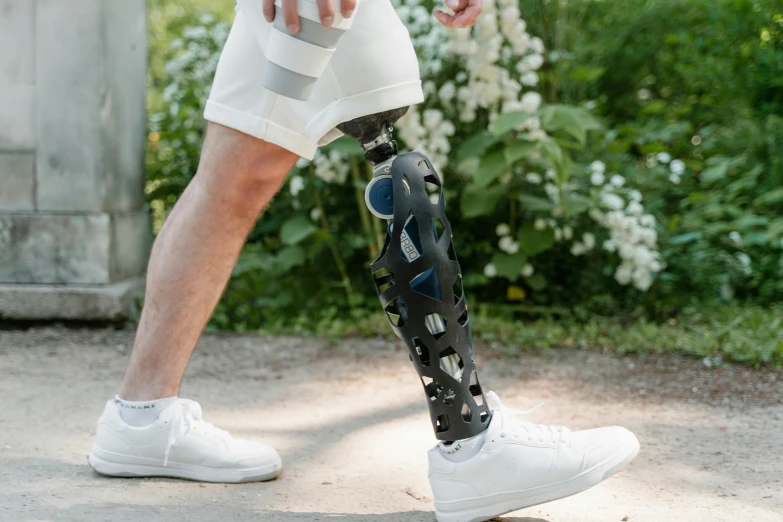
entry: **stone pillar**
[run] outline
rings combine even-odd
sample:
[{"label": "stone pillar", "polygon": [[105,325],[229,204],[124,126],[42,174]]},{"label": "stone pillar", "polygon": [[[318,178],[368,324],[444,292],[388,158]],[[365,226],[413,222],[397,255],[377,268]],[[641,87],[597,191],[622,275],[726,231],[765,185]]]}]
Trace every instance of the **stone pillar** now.
[{"label": "stone pillar", "polygon": [[150,243],[150,222],[144,207],[145,88],[146,80],[146,0],[0,0],[0,201],[0,319],[118,320],[132,313],[132,303],[140,291]]}]

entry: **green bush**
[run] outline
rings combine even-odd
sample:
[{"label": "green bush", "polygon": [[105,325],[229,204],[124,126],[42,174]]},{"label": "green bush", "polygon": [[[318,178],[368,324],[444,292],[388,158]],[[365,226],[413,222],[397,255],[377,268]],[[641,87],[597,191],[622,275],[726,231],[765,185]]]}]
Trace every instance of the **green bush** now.
[{"label": "green bush", "polygon": [[[432,5],[406,0],[398,8],[419,54],[427,101],[398,123],[397,135],[402,146],[424,150],[442,175],[457,247],[471,301],[504,307],[514,317],[565,312],[587,325],[597,315],[660,319],[719,302],[776,302],[783,298],[783,115],[783,14],[775,2],[729,0],[523,1],[488,1],[480,25],[471,32],[445,30],[428,15]],[[377,302],[367,268],[383,241],[384,227],[363,205],[363,190],[371,174],[353,141],[342,139],[323,149],[312,163],[300,162],[255,229],[210,326],[238,330],[289,328],[304,331],[337,329],[376,314]],[[195,172],[204,126],[201,116],[220,49],[229,29],[230,1],[216,14],[208,14],[158,1],[151,4],[153,23],[147,192],[158,226]]]}]

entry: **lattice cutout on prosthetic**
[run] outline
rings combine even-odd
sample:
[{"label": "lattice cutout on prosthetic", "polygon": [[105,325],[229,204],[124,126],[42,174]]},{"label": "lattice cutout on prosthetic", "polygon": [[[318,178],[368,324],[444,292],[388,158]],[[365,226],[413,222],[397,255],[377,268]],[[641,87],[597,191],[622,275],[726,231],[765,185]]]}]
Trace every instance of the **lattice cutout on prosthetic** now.
[{"label": "lattice cutout on prosthetic", "polygon": [[484,431],[491,417],[476,373],[466,303],[463,293],[461,272],[453,246],[451,229],[446,214],[441,182],[427,158],[416,151],[400,156],[394,160],[391,171],[394,201],[394,221],[381,255],[372,265],[373,278],[382,303],[394,331],[409,347],[410,357],[422,380],[437,438],[441,440],[457,440],[472,437]]}]

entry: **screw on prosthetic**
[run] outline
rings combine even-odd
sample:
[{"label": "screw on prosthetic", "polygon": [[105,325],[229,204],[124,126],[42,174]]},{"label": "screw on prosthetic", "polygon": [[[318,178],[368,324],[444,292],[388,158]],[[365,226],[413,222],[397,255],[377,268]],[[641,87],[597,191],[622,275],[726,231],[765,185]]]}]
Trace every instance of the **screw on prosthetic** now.
[{"label": "screw on prosthetic", "polygon": [[479,382],[474,361],[466,301],[462,286],[462,275],[452,243],[451,227],[445,214],[445,204],[441,182],[430,161],[418,151],[397,156],[397,147],[391,136],[392,124],[407,112],[406,108],[365,117],[342,124],[340,130],[360,141],[367,159],[374,167],[373,178],[367,188],[365,199],[373,214],[388,221],[386,241],[380,257],[370,265],[380,300],[394,331],[408,346],[411,359],[423,383],[436,436],[440,440],[451,441],[469,438],[484,432],[488,426],[491,415]]}]

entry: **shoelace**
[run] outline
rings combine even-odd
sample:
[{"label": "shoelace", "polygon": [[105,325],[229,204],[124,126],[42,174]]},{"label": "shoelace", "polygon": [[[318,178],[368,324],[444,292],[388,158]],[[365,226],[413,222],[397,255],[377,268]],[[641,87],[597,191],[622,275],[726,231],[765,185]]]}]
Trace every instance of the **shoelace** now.
[{"label": "shoelace", "polygon": [[164,467],[167,467],[170,452],[172,448],[180,443],[187,435],[194,428],[213,438],[217,439],[226,445],[230,437],[229,433],[216,427],[210,423],[203,420],[200,407],[196,402],[185,400],[179,400],[170,408],[175,408],[175,412],[170,419],[172,425],[170,430],[166,449],[164,457]]},{"label": "shoelace", "polygon": [[[537,424],[517,418],[520,416],[528,415],[534,412],[544,405],[543,402],[528,410],[520,410],[508,407],[502,404],[499,398],[495,392],[488,392],[487,398],[493,410],[502,414],[505,418],[514,420],[514,425],[511,429],[517,428],[525,431],[531,440],[536,435],[542,442],[547,435],[553,443],[558,441],[558,435],[563,442],[568,442],[568,435],[570,431],[567,427]],[[505,433],[501,432],[500,436],[505,438]]]}]

